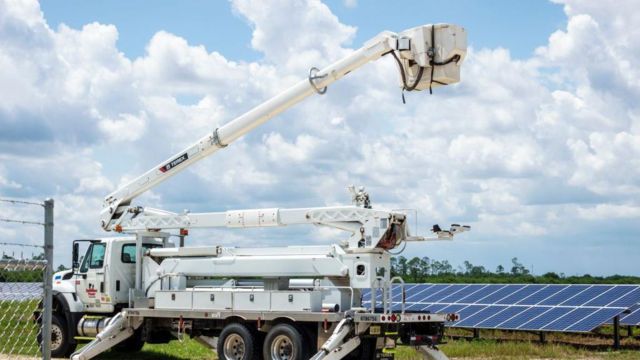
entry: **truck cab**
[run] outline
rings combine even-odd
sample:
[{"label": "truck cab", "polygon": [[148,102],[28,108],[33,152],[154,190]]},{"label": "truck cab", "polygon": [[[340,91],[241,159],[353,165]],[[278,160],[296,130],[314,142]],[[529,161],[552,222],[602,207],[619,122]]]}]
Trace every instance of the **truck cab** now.
[{"label": "truck cab", "polygon": [[[133,287],[135,280],[136,236],[127,236],[123,237],[112,237],[73,241],[72,269],[56,272],[53,276],[52,357],[67,357],[75,350],[77,343],[76,337],[95,336],[95,334],[85,332],[89,327],[86,319],[90,318],[92,322],[101,321],[101,316],[108,317],[128,306],[128,289]],[[154,248],[163,247],[162,241],[148,239],[143,242],[143,250]]]},{"label": "truck cab", "polygon": [[[93,240],[74,240],[74,264],[79,265],[75,269],[75,290],[78,297],[83,306],[84,312],[91,313],[112,313],[128,306],[129,298],[129,289],[133,287],[135,282],[136,240],[135,236],[129,237],[107,238]],[[163,247],[162,241],[146,240],[142,245],[143,252],[149,249]],[[77,257],[79,246],[83,242],[87,242],[88,246],[81,261],[77,261]]]}]

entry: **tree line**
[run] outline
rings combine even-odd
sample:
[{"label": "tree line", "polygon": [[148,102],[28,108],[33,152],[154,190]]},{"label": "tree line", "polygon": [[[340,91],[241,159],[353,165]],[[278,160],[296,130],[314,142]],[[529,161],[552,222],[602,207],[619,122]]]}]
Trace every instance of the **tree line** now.
[{"label": "tree line", "polygon": [[[401,276],[405,282],[410,283],[520,283],[593,284],[597,283],[610,284],[640,284],[640,277],[619,275],[605,276],[593,276],[588,274],[567,276],[562,273],[548,272],[541,275],[533,275],[516,257],[512,258],[509,266],[498,265],[494,271],[480,265],[475,265],[468,261],[464,261],[462,265],[455,267],[447,260],[437,260],[426,257],[414,257],[409,259],[402,256],[393,256],[391,260],[391,276]],[[0,268],[0,282],[34,282],[42,281],[42,270],[9,270]],[[44,260],[44,253],[32,256],[31,260]],[[3,255],[2,260],[7,261],[16,259],[7,255]],[[65,266],[60,265],[55,271],[66,270]]]},{"label": "tree line", "polygon": [[410,283],[532,283],[547,283],[586,284],[604,283],[615,284],[640,284],[640,277],[619,275],[605,276],[593,276],[588,274],[567,276],[563,273],[549,272],[539,275],[532,274],[516,257],[512,258],[509,266],[498,265],[494,271],[480,265],[475,265],[468,261],[464,261],[462,265],[455,267],[447,260],[437,260],[426,257],[415,257],[408,259],[403,256],[391,257],[391,276],[401,276],[405,282]]}]

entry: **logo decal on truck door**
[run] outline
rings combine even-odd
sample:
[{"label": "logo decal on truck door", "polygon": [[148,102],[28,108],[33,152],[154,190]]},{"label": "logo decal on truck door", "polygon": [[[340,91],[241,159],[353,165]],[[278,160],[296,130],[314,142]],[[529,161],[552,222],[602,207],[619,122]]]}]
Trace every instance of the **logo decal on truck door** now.
[{"label": "logo decal on truck door", "polygon": [[85,290],[89,298],[95,298],[97,291],[97,289],[95,289],[93,284],[90,283]]}]

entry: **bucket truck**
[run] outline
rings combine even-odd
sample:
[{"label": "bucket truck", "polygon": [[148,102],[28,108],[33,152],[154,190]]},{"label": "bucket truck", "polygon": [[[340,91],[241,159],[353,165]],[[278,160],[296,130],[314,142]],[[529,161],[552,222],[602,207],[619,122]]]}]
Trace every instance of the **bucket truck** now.
[{"label": "bucket truck", "polygon": [[[390,252],[411,241],[446,240],[461,232],[469,230],[468,226],[453,225],[446,231],[435,225],[430,238],[410,235],[406,213],[373,208],[365,188],[350,187],[353,203],[343,206],[296,208],[292,209],[272,208],[200,213],[176,213],[135,205],[133,199],[202,159],[224,148],[240,137],[311,95],[325,93],[329,85],[366,64],[387,55],[394,59],[400,73],[400,84],[403,91],[418,91],[459,82],[461,65],[466,53],[466,31],[455,24],[421,25],[399,33],[383,32],[340,60],[322,69],[311,68],[307,77],[283,92],[215,130],[117,190],[105,197],[100,222],[102,229],[130,235],[89,240],[86,254],[79,260],[79,240],[73,243],[73,272],[57,274],[56,312],[58,337],[53,346],[58,355],[72,353],[76,337],[91,337],[93,341],[72,355],[72,359],[87,360],[112,347],[139,349],[144,342],[160,343],[189,336],[214,345],[220,359],[314,359],[392,359],[396,342],[417,347],[431,358],[446,358],[437,348],[446,321],[456,320],[457,315],[405,311],[403,279],[390,276]],[[182,246],[189,229],[278,227],[295,225],[313,225],[342,230],[347,234],[342,241],[331,245],[240,248],[216,245],[193,247]],[[174,245],[170,238],[176,233],[180,238],[179,246]]]}]

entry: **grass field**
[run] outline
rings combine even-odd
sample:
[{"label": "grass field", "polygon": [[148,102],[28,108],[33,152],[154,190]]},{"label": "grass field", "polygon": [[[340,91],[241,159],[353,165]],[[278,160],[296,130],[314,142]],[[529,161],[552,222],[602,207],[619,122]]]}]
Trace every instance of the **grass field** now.
[{"label": "grass field", "polygon": [[[442,350],[452,359],[485,360],[547,359],[601,360],[625,360],[640,359],[640,351],[592,351],[578,348],[569,345],[547,344],[542,345],[534,342],[520,341],[513,341],[507,342],[492,340],[451,340],[446,344],[441,346]],[[134,354],[128,353],[125,357],[129,359],[152,360],[150,359],[183,360],[192,359],[213,360],[217,359],[216,353],[193,340],[188,339],[183,342],[173,341],[168,344],[154,345],[146,344],[141,352]],[[413,349],[407,347],[399,347],[396,354],[396,360],[423,360]],[[98,357],[98,359],[123,359],[123,354],[114,351],[110,351]],[[35,355],[31,351],[28,355]],[[0,354],[0,359],[4,358]]]},{"label": "grass field", "polygon": [[33,313],[37,308],[38,304],[38,300],[33,300],[29,301],[0,301],[0,354],[39,355],[39,350],[36,339],[39,330],[33,319]]},{"label": "grass field", "polygon": [[[531,359],[560,359],[597,360],[601,359],[624,360],[640,359],[640,352],[636,351],[604,352],[596,352],[577,349],[568,345],[559,345],[549,344],[541,345],[531,342],[500,342],[493,340],[454,340],[442,346],[442,350],[451,358],[464,359],[500,360]],[[214,352],[205,348],[193,340],[187,340],[182,343],[175,341],[165,345],[146,345],[141,352],[134,357],[132,354],[127,354],[128,358],[145,360],[158,359],[180,360],[185,359],[217,359]],[[395,355],[397,360],[423,360],[412,348],[400,347]],[[122,359],[122,354],[111,352],[103,355],[98,359]]]},{"label": "grass field", "polygon": [[[536,334],[522,332],[482,331],[482,340],[452,339],[446,344],[442,345],[442,350],[451,358],[480,360],[499,359],[572,359],[594,360],[603,359],[621,360],[640,359],[640,351],[630,350],[615,352],[607,350],[612,340],[600,336],[552,333],[547,335],[548,344],[538,344]],[[33,311],[37,308],[37,301],[14,302],[10,301],[0,301],[0,360],[6,358],[1,354],[14,354],[25,355],[29,358],[37,358],[39,351],[35,340],[38,329],[32,318]],[[142,351],[136,354],[126,354],[126,358],[143,360],[158,359],[178,360],[187,359],[217,359],[214,352],[195,341],[187,339],[183,342],[173,341],[169,344],[155,345],[145,345]],[[396,359],[401,360],[423,359],[414,350],[406,347],[400,347],[396,354]],[[622,345],[640,350],[640,338],[622,338]],[[448,329],[446,334],[458,337],[470,336],[470,331],[459,329]],[[107,352],[98,359],[122,359],[124,354],[116,352]],[[611,327],[605,327],[600,331],[605,334],[611,334]]]}]

